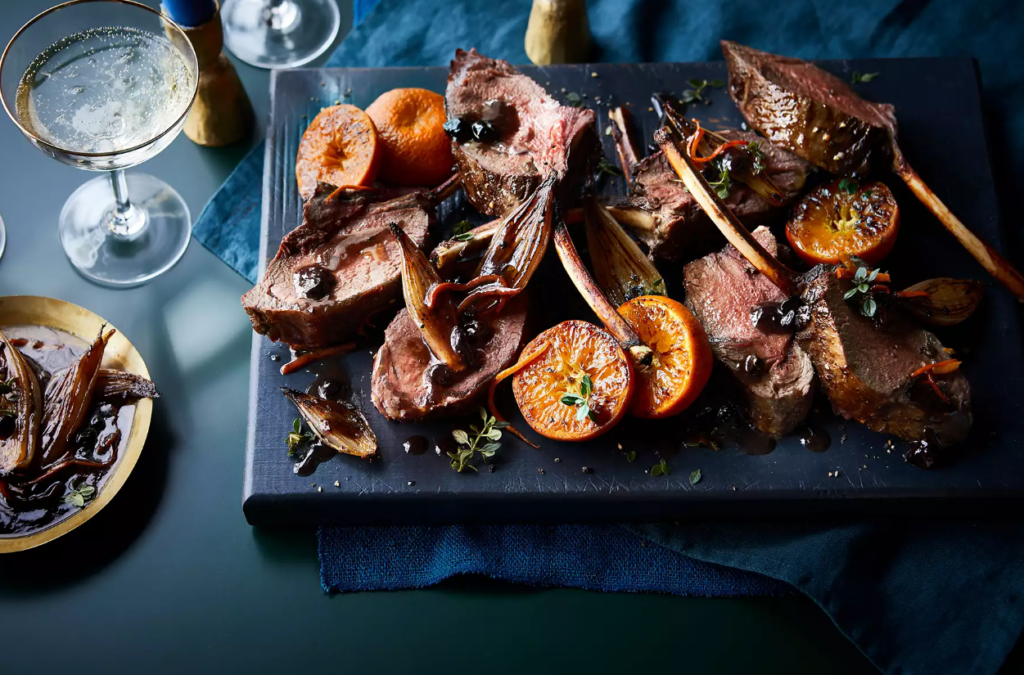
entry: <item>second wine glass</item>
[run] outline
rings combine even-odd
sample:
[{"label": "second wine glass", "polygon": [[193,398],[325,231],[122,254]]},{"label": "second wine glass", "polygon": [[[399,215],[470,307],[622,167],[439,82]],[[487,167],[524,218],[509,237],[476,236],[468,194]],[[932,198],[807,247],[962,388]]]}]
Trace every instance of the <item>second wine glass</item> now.
[{"label": "second wine glass", "polygon": [[310,62],[325,52],[333,42],[340,29],[340,13],[334,0],[224,0],[221,11],[225,45],[235,56],[251,65],[262,68],[287,68],[300,66]]}]

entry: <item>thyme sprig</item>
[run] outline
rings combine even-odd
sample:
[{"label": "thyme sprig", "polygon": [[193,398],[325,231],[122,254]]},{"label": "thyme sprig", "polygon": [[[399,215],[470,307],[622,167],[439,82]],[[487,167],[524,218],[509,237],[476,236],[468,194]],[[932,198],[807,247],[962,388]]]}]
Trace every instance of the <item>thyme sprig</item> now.
[{"label": "thyme sprig", "polygon": [[453,430],[452,436],[458,445],[457,451],[447,453],[452,469],[460,473],[465,469],[479,470],[471,463],[477,452],[486,460],[494,456],[499,448],[502,435],[501,429],[508,427],[508,422],[498,421],[483,408],[479,408],[479,413],[483,422],[482,426],[470,425],[470,432],[460,429]]},{"label": "thyme sprig", "polygon": [[724,86],[724,81],[717,79],[711,81],[693,78],[687,81],[691,88],[683,91],[681,98],[682,102],[686,104],[697,102],[705,102],[703,96],[704,92],[708,87],[715,88],[720,88]]},{"label": "thyme sprig", "polygon": [[316,438],[314,434],[310,432],[302,432],[301,419],[297,418],[293,422],[292,431],[288,433],[286,440],[289,456],[293,456],[303,445],[314,442]]},{"label": "thyme sprig", "polygon": [[876,317],[878,305],[871,287],[881,272],[877,269],[873,269],[863,266],[858,266],[853,282],[854,286],[844,294],[844,299],[848,301],[856,299],[859,295],[859,310],[863,316],[871,318]]},{"label": "thyme sprig", "polygon": [[591,378],[588,374],[584,374],[580,381],[578,393],[565,391],[561,399],[561,403],[565,405],[577,407],[576,419],[581,422],[588,417],[596,423],[596,414],[590,407],[590,397],[593,392],[593,383]]}]

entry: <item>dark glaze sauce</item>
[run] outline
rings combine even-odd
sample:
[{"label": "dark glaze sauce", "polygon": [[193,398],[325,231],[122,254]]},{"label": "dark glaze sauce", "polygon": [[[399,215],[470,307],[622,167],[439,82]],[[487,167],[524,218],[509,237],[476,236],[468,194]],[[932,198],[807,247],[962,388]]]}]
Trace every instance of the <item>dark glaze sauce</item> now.
[{"label": "dark glaze sauce", "polygon": [[[77,506],[64,502],[64,496],[75,490],[89,485],[95,489],[93,500],[115,469],[126,448],[134,417],[135,404],[101,400],[93,402],[65,457],[95,463],[96,467],[74,466],[37,482],[31,482],[46,473],[41,467],[32,466],[23,474],[17,474],[0,479],[0,538],[32,534],[62,522],[80,510]],[[18,349],[36,364],[41,386],[54,374],[71,365],[88,348],[85,342],[69,334],[51,328],[31,327],[8,327],[5,332]],[[90,499],[84,508],[89,508]]]},{"label": "dark glaze sauce", "polygon": [[776,440],[759,432],[750,425],[743,411],[731,402],[721,402],[716,405],[705,407],[698,412],[687,426],[688,430],[684,438],[684,443],[688,446],[706,446],[718,449],[728,444],[735,444],[742,453],[753,456],[767,455],[776,448]]},{"label": "dark glaze sauce", "polygon": [[819,453],[828,450],[831,445],[831,438],[827,431],[822,428],[811,425],[807,425],[800,430],[798,434],[798,438],[801,446],[812,452]]},{"label": "dark glaze sauce", "polygon": [[337,451],[317,441],[302,449],[297,452],[295,456],[299,457],[293,468],[293,472],[297,475],[305,477],[313,474],[319,465],[326,462],[339,455]]}]

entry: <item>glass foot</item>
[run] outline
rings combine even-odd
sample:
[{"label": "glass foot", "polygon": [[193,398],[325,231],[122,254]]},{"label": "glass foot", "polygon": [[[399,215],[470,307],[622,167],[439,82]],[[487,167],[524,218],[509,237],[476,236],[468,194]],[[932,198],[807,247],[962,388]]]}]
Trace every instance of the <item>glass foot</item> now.
[{"label": "glass foot", "polygon": [[66,202],[61,213],[59,227],[60,238],[65,252],[71,262],[82,275],[99,284],[116,287],[128,287],[141,284],[169,270],[184,254],[191,236],[191,217],[187,205],[177,192],[163,181],[145,174],[129,173],[126,177],[131,203],[131,222],[120,222],[115,219],[115,200],[110,180],[107,176],[96,178],[80,186]]},{"label": "glass foot", "polygon": [[237,57],[248,64],[262,68],[290,68],[306,64],[324,53],[333,42],[340,28],[340,14],[335,0],[224,0],[221,9],[225,45]]}]

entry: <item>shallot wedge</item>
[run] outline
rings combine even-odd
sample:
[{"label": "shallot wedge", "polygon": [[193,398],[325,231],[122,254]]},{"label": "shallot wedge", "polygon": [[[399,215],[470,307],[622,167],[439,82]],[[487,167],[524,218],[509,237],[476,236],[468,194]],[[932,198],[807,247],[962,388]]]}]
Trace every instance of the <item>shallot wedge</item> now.
[{"label": "shallot wedge", "polygon": [[125,400],[152,399],[159,398],[160,395],[153,382],[143,377],[125,372],[107,369],[100,369],[95,389],[97,397],[110,400],[116,399]]},{"label": "shallot wedge", "polygon": [[481,309],[499,309],[509,297],[519,293],[524,289],[541,261],[551,240],[555,177],[550,175],[540,185],[534,193],[502,221],[500,226],[493,236],[475,276],[497,275],[500,279],[473,289],[460,304],[460,312],[482,301],[495,300],[491,304]]},{"label": "shallot wedge", "polygon": [[584,265],[573,243],[567,227],[564,222],[560,222],[555,226],[554,237],[555,247],[562,264],[573,283],[608,331],[633,358],[638,364],[645,365],[650,364],[654,356],[651,348],[644,344],[638,335],[607,298]]},{"label": "shallot wedge", "polygon": [[971,316],[977,308],[984,295],[984,288],[982,283],[975,280],[964,280],[948,278],[936,278],[923,281],[893,294],[903,301],[902,305],[920,321],[928,325],[939,326],[951,326],[959,324]]},{"label": "shallot wedge", "polygon": [[459,371],[465,368],[465,363],[452,344],[453,333],[458,327],[458,318],[454,307],[449,297],[445,297],[428,308],[426,297],[431,288],[441,282],[441,278],[426,256],[397,224],[393,223],[389,226],[392,234],[401,247],[403,260],[402,277],[403,294],[408,312],[419,328],[421,335],[431,354],[453,371]]},{"label": "shallot wedge", "polygon": [[598,285],[615,308],[637,297],[643,295],[665,295],[665,284],[661,274],[636,243],[623,229],[608,210],[595,198],[591,197],[586,200],[585,217],[587,237],[594,277]]},{"label": "shallot wedge", "polygon": [[33,459],[38,449],[39,428],[43,410],[41,390],[36,375],[19,351],[15,348],[4,334],[0,331],[0,431],[0,477],[18,469],[26,467]]},{"label": "shallot wedge", "polygon": [[373,457],[377,452],[377,438],[365,417],[359,410],[337,401],[316,397],[290,388],[281,388],[284,395],[295,404],[301,416],[320,442],[338,452],[364,458]]},{"label": "shallot wedge", "polygon": [[45,471],[63,459],[72,438],[81,426],[90,405],[99,378],[100,368],[106,346],[116,331],[110,330],[105,332],[101,329],[100,334],[88,349],[77,361],[51,380],[45,393],[41,433],[41,468]]}]

